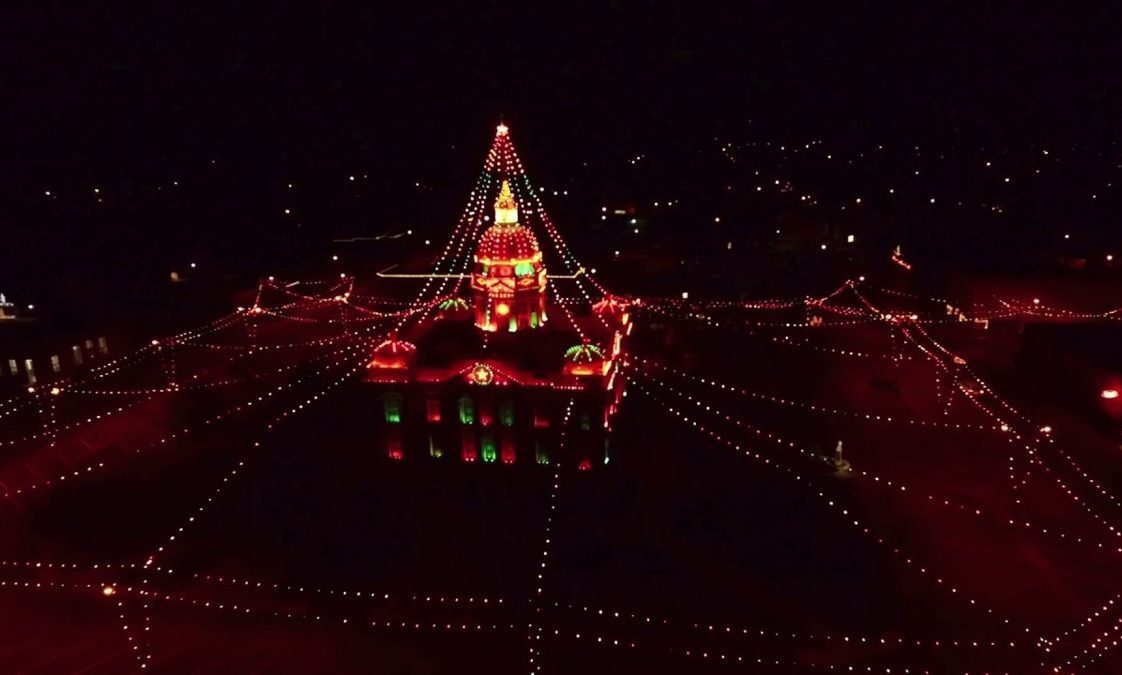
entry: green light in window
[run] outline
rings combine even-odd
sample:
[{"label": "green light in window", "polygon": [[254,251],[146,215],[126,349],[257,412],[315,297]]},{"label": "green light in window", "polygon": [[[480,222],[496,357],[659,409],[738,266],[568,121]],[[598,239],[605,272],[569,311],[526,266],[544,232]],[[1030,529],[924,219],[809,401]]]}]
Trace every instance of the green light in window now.
[{"label": "green light in window", "polygon": [[402,399],[400,395],[396,394],[386,394],[383,398],[384,417],[386,422],[395,424],[401,422],[401,417]]},{"label": "green light in window", "polygon": [[512,402],[508,401],[503,401],[500,405],[499,411],[500,423],[503,426],[509,427],[513,426],[514,420],[514,411]]},{"label": "green light in window", "polygon": [[464,396],[459,399],[459,416],[462,425],[470,425],[474,424],[474,408],[472,400],[470,397]]},{"label": "green light in window", "polygon": [[437,458],[443,458],[443,451],[437,444],[433,436],[430,435],[428,439],[429,443],[429,447],[430,457]]},{"label": "green light in window", "polygon": [[535,459],[538,464],[549,464],[550,462],[548,452],[544,450],[539,442],[535,442]]},{"label": "green light in window", "polygon": [[538,315],[536,311],[531,312],[530,319],[530,324],[531,328],[537,328],[539,325]]},{"label": "green light in window", "polygon": [[509,325],[508,330],[511,332],[515,332],[517,329],[517,318],[512,316],[509,321]]},{"label": "green light in window", "polygon": [[532,263],[526,262],[516,263],[514,270],[515,270],[515,275],[520,277],[532,275],[534,270]]},{"label": "green light in window", "polygon": [[497,457],[496,446],[494,438],[492,434],[484,434],[481,439],[482,453],[482,458],[484,462],[491,463],[495,462]]}]

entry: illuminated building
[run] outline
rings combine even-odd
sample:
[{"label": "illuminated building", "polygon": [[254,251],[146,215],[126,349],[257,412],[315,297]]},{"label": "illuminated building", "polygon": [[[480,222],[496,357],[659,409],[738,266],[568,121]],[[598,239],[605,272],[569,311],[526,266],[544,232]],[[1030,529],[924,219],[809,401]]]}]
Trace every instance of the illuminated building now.
[{"label": "illuminated building", "polygon": [[[507,127],[500,124],[480,182],[447,250],[464,250],[459,269],[442,270],[440,260],[430,275],[398,275],[421,279],[445,293],[373,348],[364,379],[378,400],[365,399],[366,404],[376,406],[381,451],[394,460],[424,458],[486,463],[562,463],[584,469],[610,461],[609,430],[623,391],[619,363],[629,326],[629,303],[608,294],[580,268],[549,221],[514,152]],[[549,265],[570,270],[569,274],[547,275],[546,254],[539,241],[553,244]]]}]

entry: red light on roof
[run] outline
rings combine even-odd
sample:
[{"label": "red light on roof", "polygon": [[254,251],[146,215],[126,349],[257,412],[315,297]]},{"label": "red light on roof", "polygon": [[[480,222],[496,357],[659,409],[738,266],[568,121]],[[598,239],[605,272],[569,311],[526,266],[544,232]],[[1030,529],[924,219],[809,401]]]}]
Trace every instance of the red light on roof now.
[{"label": "red light on roof", "polygon": [[1119,391],[1115,389],[1103,389],[1100,395],[1102,399],[1111,400],[1119,398]]}]

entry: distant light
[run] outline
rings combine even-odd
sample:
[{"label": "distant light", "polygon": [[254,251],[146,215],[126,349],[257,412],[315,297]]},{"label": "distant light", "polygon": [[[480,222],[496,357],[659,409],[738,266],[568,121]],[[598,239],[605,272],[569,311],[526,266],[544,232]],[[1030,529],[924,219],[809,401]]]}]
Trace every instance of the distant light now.
[{"label": "distant light", "polygon": [[633,218],[631,219],[630,220],[630,224],[632,224],[633,225],[637,223],[637,219]]},{"label": "distant light", "polygon": [[355,180],[355,176],[352,175],[348,177],[350,181],[354,181]]},{"label": "distant light", "polygon": [[98,194],[100,192],[99,188],[95,188],[97,187],[93,188],[93,192],[96,194]]},{"label": "distant light", "polygon": [[1119,394],[1118,390],[1114,389],[1103,389],[1100,394],[1101,398],[1107,400],[1113,400],[1118,398]]},{"label": "distant light", "polygon": [[332,258],[333,261],[338,261],[338,255],[333,255]]},{"label": "distant light", "polygon": [[29,304],[27,307],[27,308],[29,311],[34,310],[34,306],[33,304]]},{"label": "distant light", "polygon": [[291,210],[285,207],[284,212],[286,215],[291,213]]},{"label": "distant light", "polygon": [[1106,260],[1107,262],[1111,262],[1113,259],[1113,255],[1111,254],[1107,254],[1106,256]]},{"label": "distant light", "polygon": [[1002,424],[1000,427],[1001,431],[1006,432],[1010,430],[1010,428],[1008,424]]},{"label": "distant light", "polygon": [[414,233],[413,232],[410,228],[410,230],[407,230],[406,234],[410,236]]},{"label": "distant light", "polygon": [[1064,234],[1064,239],[1066,240],[1070,239],[1070,234]]},{"label": "distant light", "polygon": [[190,263],[190,268],[194,269],[195,268],[197,267],[196,263],[192,263],[194,262]]},{"label": "distant light", "polygon": [[854,243],[855,241],[855,235],[851,234],[847,236],[847,243]]},{"label": "distant light", "polygon": [[427,246],[431,244],[431,241],[427,239],[424,242],[425,245]]},{"label": "distant light", "polygon": [[501,124],[496,127],[497,134],[500,136],[504,136],[508,134],[509,129],[506,124]]},{"label": "distant light", "polygon": [[682,292],[681,296],[683,300],[687,300],[689,297],[689,293],[685,291],[683,292]]},{"label": "distant light", "polygon": [[1047,425],[1042,427],[1041,428],[1041,432],[1045,434],[1050,434],[1052,431],[1052,427]]},{"label": "distant light", "polygon": [[1039,305],[1041,301],[1040,300],[1039,298],[1033,298],[1032,302],[1036,305]]},{"label": "distant light", "polygon": [[597,272],[596,268],[592,268],[589,270],[590,274],[596,274]]},{"label": "distant light", "polygon": [[1005,183],[1008,183],[1012,180],[1008,177],[1005,177],[1004,180]]},{"label": "distant light", "polygon": [[859,276],[858,281],[863,282],[865,281],[865,277],[863,276]]},{"label": "distant light", "polygon": [[52,395],[56,396],[60,394],[62,390],[58,387],[56,386],[51,388],[49,393]]},{"label": "distant light", "polygon": [[116,592],[115,587],[107,585],[102,588],[102,594],[107,597],[114,595]]},{"label": "distant light", "polygon": [[152,340],[151,341],[151,345],[155,346],[159,345],[159,341],[158,339],[154,339]]},{"label": "distant light", "polygon": [[827,244],[823,243],[822,245],[821,243],[821,250],[827,250]]},{"label": "distant light", "polygon": [[607,211],[607,207],[605,206],[603,207],[601,207],[601,209],[602,213]]},{"label": "distant light", "polygon": [[855,199],[855,203],[857,204],[861,204],[861,198],[859,197]]},{"label": "distant light", "polygon": [[720,217],[715,217],[714,220],[715,223],[720,223]]},{"label": "distant light", "polygon": [[49,197],[50,195],[51,197],[51,191],[49,190],[45,190],[44,194]]},{"label": "distant light", "polygon": [[935,199],[933,196],[930,200],[930,203],[934,204],[936,200]]}]

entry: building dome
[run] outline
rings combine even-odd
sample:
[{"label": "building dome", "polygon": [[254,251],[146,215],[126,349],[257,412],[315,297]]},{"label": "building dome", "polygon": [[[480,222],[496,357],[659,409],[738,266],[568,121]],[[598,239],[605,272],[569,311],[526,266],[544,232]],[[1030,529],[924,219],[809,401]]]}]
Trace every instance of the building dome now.
[{"label": "building dome", "polygon": [[530,329],[538,328],[546,321],[545,306],[546,271],[543,264],[541,250],[533,233],[518,222],[518,205],[507,180],[503,180],[495,208],[494,224],[485,231],[476,245],[472,281],[476,326],[487,331]]},{"label": "building dome", "polygon": [[398,339],[395,334],[391,336],[374,348],[368,367],[375,368],[404,368],[408,366],[409,362],[416,351],[416,346],[409,342]]},{"label": "building dome", "polygon": [[531,231],[519,224],[498,223],[493,225],[484,232],[477,247],[476,254],[477,260],[493,265],[502,264],[516,264],[520,262],[533,262],[541,257],[539,244]]}]

